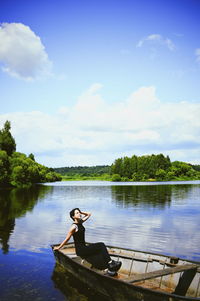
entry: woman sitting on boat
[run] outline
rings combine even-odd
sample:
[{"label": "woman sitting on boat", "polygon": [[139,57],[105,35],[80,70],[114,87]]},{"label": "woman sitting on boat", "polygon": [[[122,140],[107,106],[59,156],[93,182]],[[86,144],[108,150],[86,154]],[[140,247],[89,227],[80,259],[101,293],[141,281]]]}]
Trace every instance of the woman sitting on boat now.
[{"label": "woman sitting on boat", "polygon": [[[82,258],[87,259],[90,263],[90,258],[94,258],[94,254],[96,258],[96,262],[101,261],[103,261],[103,265],[105,270],[107,267],[107,271],[108,275],[112,276],[116,275],[121,266],[121,262],[119,261],[115,261],[111,259],[106,247],[104,243],[100,242],[87,245],[86,246],[85,239],[85,229],[83,225],[83,224],[91,215],[91,213],[87,212],[82,212],[79,208],[75,208],[70,211],[70,216],[73,220],[74,221],[65,239],[59,246],[54,248],[54,250],[58,250],[62,248],[69,240],[73,235],[74,242],[75,244],[76,254]],[[95,268],[95,264],[93,261],[93,265]]]}]

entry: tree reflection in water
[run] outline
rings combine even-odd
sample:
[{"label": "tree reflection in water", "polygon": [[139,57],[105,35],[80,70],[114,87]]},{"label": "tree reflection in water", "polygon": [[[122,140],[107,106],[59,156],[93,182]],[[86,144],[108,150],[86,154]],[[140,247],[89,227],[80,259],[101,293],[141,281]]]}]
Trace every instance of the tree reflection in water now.
[{"label": "tree reflection in water", "polygon": [[119,206],[124,207],[131,207],[135,206],[144,207],[152,207],[163,208],[167,206],[169,207],[172,201],[181,198],[181,200],[185,199],[190,192],[193,187],[192,185],[154,185],[156,186],[150,185],[144,186],[112,186],[112,201],[116,203]]},{"label": "tree reflection in water", "polygon": [[15,219],[26,215],[27,212],[31,212],[38,201],[42,201],[46,194],[52,192],[52,187],[36,185],[34,187],[26,189],[21,189],[17,188],[13,189],[1,189],[0,192],[0,241],[2,248],[4,254],[8,253],[9,249],[9,241],[10,237],[14,231],[15,223]]}]

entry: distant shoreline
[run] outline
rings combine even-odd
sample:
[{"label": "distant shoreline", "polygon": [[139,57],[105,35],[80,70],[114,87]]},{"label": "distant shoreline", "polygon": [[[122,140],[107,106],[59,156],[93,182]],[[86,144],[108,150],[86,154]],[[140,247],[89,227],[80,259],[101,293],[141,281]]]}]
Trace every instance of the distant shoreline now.
[{"label": "distant shoreline", "polygon": [[[161,180],[159,181],[155,179],[148,179],[144,181],[145,180],[138,181],[134,181],[130,179],[131,180],[122,181],[124,180],[118,181],[113,181],[111,176],[107,174],[99,176],[78,176],[78,177],[74,175],[75,176],[62,176],[62,181],[102,181],[119,182],[165,182],[167,181],[165,180]],[[166,182],[180,181],[198,181],[199,179],[190,178],[182,177],[179,177],[172,179]]]}]

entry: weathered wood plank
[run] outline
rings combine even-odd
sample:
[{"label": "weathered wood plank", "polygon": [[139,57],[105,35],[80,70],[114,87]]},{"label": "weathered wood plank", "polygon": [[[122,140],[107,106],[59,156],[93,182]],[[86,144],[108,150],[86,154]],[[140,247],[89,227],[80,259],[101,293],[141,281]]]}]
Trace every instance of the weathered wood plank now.
[{"label": "weathered wood plank", "polygon": [[115,257],[119,258],[118,257],[120,258],[132,260],[142,262],[148,262],[159,261],[159,260],[152,258],[147,258],[137,257],[133,257],[121,254],[116,254],[109,252],[109,254],[111,257]]},{"label": "weathered wood plank", "polygon": [[181,296],[185,296],[190,285],[192,281],[196,274],[197,268],[195,270],[195,268],[193,269],[189,269],[191,270],[184,271],[183,275],[181,276],[174,292],[174,294],[181,295]]},{"label": "weathered wood plank", "polygon": [[186,264],[184,265],[180,265],[175,267],[169,268],[164,269],[151,272],[147,272],[147,273],[140,274],[126,278],[126,281],[130,283],[139,282],[137,281],[142,281],[150,279],[164,276],[175,273],[182,272],[188,270],[196,269],[200,266],[199,265],[193,264]]}]

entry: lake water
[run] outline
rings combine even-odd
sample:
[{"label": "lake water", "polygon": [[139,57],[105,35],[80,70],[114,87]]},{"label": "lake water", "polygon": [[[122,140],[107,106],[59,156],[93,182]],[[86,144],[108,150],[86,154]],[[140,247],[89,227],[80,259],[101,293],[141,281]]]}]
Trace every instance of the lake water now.
[{"label": "lake water", "polygon": [[70,181],[46,184],[27,189],[0,190],[0,294],[0,301],[19,300],[54,300],[59,301],[64,300],[71,301],[104,300],[98,296],[94,297],[93,293],[70,277],[56,264],[50,246],[51,244],[60,242],[65,238],[67,231],[71,224],[68,212],[75,207],[79,207],[84,211],[90,211],[93,216],[85,223],[86,231],[86,240],[92,242],[102,241],[110,245],[167,254],[200,261],[200,181],[160,183],[119,183],[91,181],[77,182]]}]

